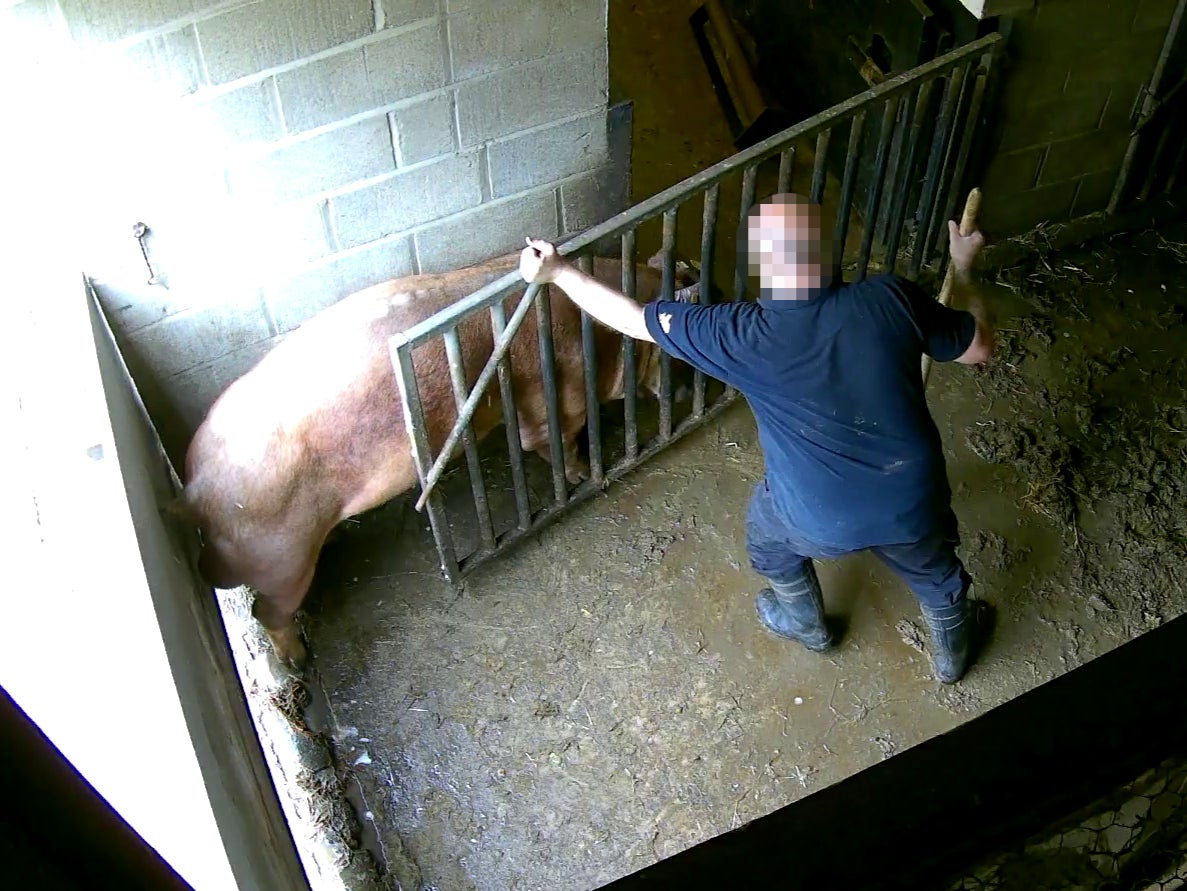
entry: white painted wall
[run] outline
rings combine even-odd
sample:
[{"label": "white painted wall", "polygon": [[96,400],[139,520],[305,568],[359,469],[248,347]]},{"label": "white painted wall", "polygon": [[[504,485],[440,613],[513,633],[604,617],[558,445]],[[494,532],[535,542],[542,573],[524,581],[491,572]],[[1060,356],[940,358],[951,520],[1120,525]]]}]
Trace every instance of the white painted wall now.
[{"label": "white painted wall", "polygon": [[[20,334],[4,350],[10,367],[0,374],[5,484],[6,579],[0,594],[0,684],[116,811],[197,891],[225,891],[236,888],[174,683],[141,559],[101,381],[81,275],[65,269],[41,269],[26,278],[14,262],[5,271],[27,285],[25,305],[10,308],[9,322]],[[52,374],[46,374],[48,355],[54,356]]]}]

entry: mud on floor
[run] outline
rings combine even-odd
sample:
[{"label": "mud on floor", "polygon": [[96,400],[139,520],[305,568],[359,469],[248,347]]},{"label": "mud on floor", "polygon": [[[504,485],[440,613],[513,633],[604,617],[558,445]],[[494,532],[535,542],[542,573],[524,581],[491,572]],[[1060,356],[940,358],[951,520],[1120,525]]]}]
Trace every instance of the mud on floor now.
[{"label": "mud on floor", "polygon": [[[1187,305],[1182,282],[1183,248],[1165,236],[1153,232],[1104,242],[1056,257],[1043,252],[1025,266],[1005,271],[999,280],[1023,301],[1023,313],[1004,325],[998,361],[973,378],[984,414],[965,435],[968,447],[1022,492],[1020,507],[1045,519],[1059,533],[1066,576],[1057,593],[1074,593],[1124,640],[1158,625],[1182,611],[1185,597],[1180,577],[1187,535],[1187,518],[1182,514],[1187,413],[1187,353],[1181,348]],[[1049,593],[1045,585],[1029,593],[1040,599]]]},{"label": "mud on floor", "polygon": [[766,635],[754,617],[752,599],[759,580],[744,566],[743,528],[746,497],[763,470],[751,416],[742,404],[473,578],[461,599],[440,581],[425,521],[401,500],[367,517],[326,549],[309,610],[317,674],[329,699],[340,766],[361,793],[375,850],[398,888],[593,888],[792,801],[953,726],[1187,610],[1178,570],[1186,555],[1184,517],[1187,363],[1180,346],[1187,329],[1187,227],[1173,232],[1121,237],[1005,270],[992,290],[1002,331],[1002,352],[984,371],[937,365],[929,394],[946,446],[968,563],[979,594],[1000,606],[997,637],[965,683],[946,689],[930,680],[924,635],[910,593],[864,555],[824,565],[821,574],[830,611],[848,619],[843,647],[824,659]]}]

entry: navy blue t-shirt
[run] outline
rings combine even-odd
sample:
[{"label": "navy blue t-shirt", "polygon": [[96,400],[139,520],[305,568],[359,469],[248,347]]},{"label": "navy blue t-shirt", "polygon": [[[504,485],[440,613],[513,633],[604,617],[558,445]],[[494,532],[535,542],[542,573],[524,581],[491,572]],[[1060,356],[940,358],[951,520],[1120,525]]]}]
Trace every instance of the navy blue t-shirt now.
[{"label": "navy blue t-shirt", "polygon": [[781,517],[805,540],[831,548],[856,549],[916,541],[934,531],[948,513],[951,498],[939,434],[925,402],[920,366],[924,353],[941,362],[960,357],[974,341],[975,321],[971,314],[945,307],[910,280],[888,275],[821,289],[808,298],[702,305],[659,300],[645,306],[648,332],[665,351],[740,391],[753,408],[766,461],[767,482]]}]

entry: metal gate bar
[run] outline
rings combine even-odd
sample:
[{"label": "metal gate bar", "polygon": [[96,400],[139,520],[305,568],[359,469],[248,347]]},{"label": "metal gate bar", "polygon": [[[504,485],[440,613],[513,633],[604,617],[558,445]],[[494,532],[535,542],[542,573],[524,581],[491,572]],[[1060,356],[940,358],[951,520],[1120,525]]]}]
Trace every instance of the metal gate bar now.
[{"label": "metal gate bar", "polygon": [[567,484],[562,433],[560,426],[558,395],[555,368],[555,354],[552,329],[551,304],[547,288],[537,293],[544,294],[543,299],[537,299],[535,308],[540,368],[544,390],[543,394],[546,412],[555,504],[559,506],[567,501]]},{"label": "metal gate bar", "polygon": [[857,277],[860,281],[866,277],[875,236],[884,182],[887,175],[887,156],[891,144],[898,132],[898,125],[899,98],[893,97],[884,103],[878,146],[875,157],[875,180],[871,187],[864,216],[865,223],[859,256],[857,271]]},{"label": "metal gate bar", "polygon": [[[671,208],[663,213],[662,248],[662,273],[660,299],[667,301],[673,300],[675,295],[675,252],[678,208]],[[660,351],[660,397],[659,434],[662,439],[671,437],[673,400],[671,372],[671,357],[666,351]]]},{"label": "metal gate bar", "polygon": [[970,65],[966,65],[958,71],[959,77],[954,76],[954,85],[959,81],[960,87],[952,121],[945,136],[946,146],[938,177],[936,198],[930,213],[925,231],[924,252],[924,265],[929,262],[933,251],[936,247],[940,232],[946,227],[946,222],[941,219],[944,198],[950,192],[955,203],[957,186],[946,188],[945,172],[953,172],[953,162],[957,147],[960,125],[962,115],[967,113],[969,95],[972,91],[970,85],[973,79],[969,77]]},{"label": "metal gate bar", "polygon": [[[469,572],[725,410],[739,395],[728,386],[709,403],[705,375],[695,375],[692,412],[678,422],[673,415],[671,359],[661,353],[659,434],[640,444],[637,393],[639,374],[635,341],[623,338],[624,457],[606,468],[599,418],[597,371],[599,360],[594,320],[581,314],[584,397],[590,456],[590,478],[570,488],[566,478],[565,448],[549,288],[525,286],[515,270],[390,340],[389,349],[404,405],[403,413],[422,490],[416,509],[427,509],[445,576],[455,584]],[[882,104],[882,129],[877,140],[877,179],[864,203],[865,227],[859,264],[864,275],[871,251],[869,230],[876,227],[887,180],[895,193],[887,214],[887,247],[897,251],[912,195],[919,186],[910,274],[914,277],[927,259],[931,231],[951,195],[960,187],[992,55],[1000,51],[1002,36],[990,34],[885,82],[701,172],[566,242],[558,250],[591,271],[593,246],[611,237],[622,239],[622,290],[633,298],[637,291],[635,265],[638,226],[662,216],[661,297],[671,299],[675,293],[675,243],[680,207],[700,196],[702,203],[700,301],[711,302],[721,182],[741,173],[740,219],[744,219],[755,199],[760,164],[779,155],[778,189],[789,190],[797,142],[816,143],[810,199],[820,203],[825,191],[827,151],[834,128],[848,122],[849,134],[834,249],[843,256],[856,185],[856,166],[866,146],[864,122]],[[535,311],[541,388],[548,428],[547,451],[551,458],[552,503],[531,514],[518,422],[525,417],[522,393],[514,393],[509,348],[530,312]],[[514,528],[500,534],[491,525],[489,499],[477,455],[473,417],[497,373],[518,515]],[[413,352],[439,338],[445,341],[458,419],[436,456],[431,449]],[[436,486],[461,443],[466,456],[481,542],[459,561],[452,531]],[[482,370],[470,382],[462,361],[459,325],[484,310],[490,313],[493,349]],[[932,85],[942,78],[946,84],[934,128],[929,128]],[[733,277],[733,300],[745,299],[749,270],[736,264]],[[924,130],[931,130],[930,150],[922,183],[915,182]],[[896,139],[906,143],[905,158],[885,169],[887,151]],[[508,321],[503,302],[522,293]],[[968,83],[975,66],[980,66],[975,84]],[[944,166],[955,157],[954,169]]]},{"label": "metal gate bar", "polygon": [[948,258],[949,246],[945,221],[953,218],[960,195],[966,169],[980,117],[981,109],[993,59],[986,59],[981,70],[976,73],[968,111],[963,121],[960,147],[947,184],[948,195],[940,225],[938,225],[936,235],[939,253],[939,266],[942,272]]},{"label": "metal gate bar", "polygon": [[913,92],[898,100],[894,135],[889,149],[888,166],[883,176],[878,213],[876,219],[876,233],[875,240],[879,245],[886,246],[888,239],[888,231],[893,202],[886,196],[895,194],[895,185],[898,181],[905,154],[906,136],[909,130],[914,96]]},{"label": "metal gate bar", "polygon": [[[395,337],[389,343],[389,350],[395,371],[402,402],[405,425],[410,432],[410,446],[413,458],[422,487],[427,497],[427,510],[439,555],[443,575],[455,585],[460,579],[460,570],[450,529],[444,511],[440,493],[425,489],[430,472],[432,458],[423,406],[415,373],[411,349],[399,349]],[[529,302],[525,296],[524,303]]]},{"label": "metal gate bar", "polygon": [[[754,202],[756,187],[757,173],[759,162],[757,161],[745,167],[743,171],[739,215],[739,229],[745,229],[744,222]],[[743,300],[748,287],[749,269],[738,262],[736,258],[740,255],[741,245],[735,253],[735,270],[732,300],[736,302]],[[732,399],[737,395],[734,387],[726,385],[723,398]]]},{"label": "metal gate bar", "polygon": [[935,81],[929,80],[911,91],[915,101],[908,109],[910,121],[906,155],[901,167],[901,179],[895,183],[895,191],[890,215],[887,224],[887,240],[885,248],[887,271],[893,273],[897,267],[899,251],[909,200],[915,186],[915,174],[918,163],[918,149],[922,137],[924,116],[929,105]]},{"label": "metal gate bar", "polygon": [[[624,335],[623,340],[624,359],[625,447],[627,461],[638,457],[637,396],[637,356],[635,339]],[[622,292],[634,300],[637,294],[635,261],[636,253],[637,230],[633,227],[622,235]]]},{"label": "metal gate bar", "polygon": [[[753,204],[756,188],[757,164],[751,164],[744,169],[743,176],[739,215],[740,224],[745,220],[750,209]],[[739,263],[735,265],[734,284],[732,296],[733,301],[743,300],[748,289],[749,271],[746,267]]]},{"label": "metal gate bar", "polygon": [[778,174],[777,187],[778,193],[786,193],[790,191],[794,166],[795,151],[795,147],[793,146],[781,152]]},{"label": "metal gate bar", "polygon": [[833,278],[841,280],[844,249],[846,245],[853,199],[856,183],[856,169],[861,156],[863,141],[866,112],[863,108],[851,121],[846,160],[841,187],[840,198],[835,221],[833,239],[834,253]]},{"label": "metal gate bar", "polygon": [[[484,548],[494,549],[495,542],[485,485],[473,430],[468,424],[463,433],[463,441],[479,529]],[[457,328],[452,328],[443,335],[456,407],[459,414],[468,396],[460,336]]]},{"label": "metal gate bar", "polygon": [[[1161,93],[1161,86],[1168,65],[1178,52],[1184,21],[1187,16],[1187,0],[1178,0],[1152,73],[1142,93],[1137,125],[1132,132],[1107,208],[1108,215],[1116,214],[1131,188],[1132,169],[1139,156],[1139,151],[1148,125],[1157,111],[1160,101],[1168,99],[1173,89],[1165,95]],[[1146,169],[1146,176],[1139,200],[1146,200],[1158,165],[1149,162]],[[1170,170],[1164,188],[1164,193],[1169,193],[1178,174],[1178,166],[1184,157],[1181,149],[1174,164]],[[1163,137],[1168,133],[1171,123],[1163,119]]]},{"label": "metal gate bar", "polygon": [[[586,312],[581,311],[581,320],[583,363],[585,371],[585,383],[587,432],[591,480],[598,485],[602,485],[604,473],[601,436],[601,428],[598,395],[598,364],[595,339],[594,320]],[[578,259],[578,265],[581,270],[592,275],[593,271],[593,257],[583,256]]]},{"label": "metal gate bar", "polygon": [[[709,284],[698,289],[698,300],[706,305],[713,301],[712,287],[714,264],[714,253],[719,192],[719,186],[715,184],[705,191],[703,201],[701,251],[699,276],[701,282]],[[700,418],[705,411],[706,377],[700,370],[694,370],[693,404],[692,413],[694,417]],[[779,178],[782,183],[782,170]]]},{"label": "metal gate bar", "polygon": [[[532,524],[517,412],[514,396],[510,362],[504,357],[498,365],[498,374],[500,391],[517,512],[517,529],[525,530]],[[496,343],[506,329],[506,314],[503,301],[493,303],[490,309],[493,337]]]},{"label": "metal gate bar", "polygon": [[826,166],[828,151],[831,139],[831,127],[823,130],[817,137],[815,152],[813,175],[809,199],[812,203],[819,204],[823,201],[826,182]]},{"label": "metal gate bar", "polygon": [[917,277],[925,261],[927,243],[925,235],[930,225],[931,216],[938,190],[938,182],[947,132],[951,125],[960,84],[955,73],[946,80],[941,108],[934,130],[930,154],[928,159],[921,197],[917,209],[917,225],[908,274],[909,279]]}]

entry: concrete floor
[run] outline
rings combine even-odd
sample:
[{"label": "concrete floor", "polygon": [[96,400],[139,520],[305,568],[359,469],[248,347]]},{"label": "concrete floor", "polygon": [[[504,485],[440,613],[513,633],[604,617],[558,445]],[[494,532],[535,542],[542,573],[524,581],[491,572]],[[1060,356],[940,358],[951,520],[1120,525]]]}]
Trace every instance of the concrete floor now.
[{"label": "concrete floor", "polygon": [[[1147,236],[1116,246],[1095,246],[1009,273],[994,291],[1006,331],[1002,357],[987,371],[937,366],[928,393],[944,439],[969,564],[979,594],[999,605],[997,637],[966,682],[948,689],[932,681],[911,594],[872,558],[862,555],[821,566],[829,611],[847,619],[844,645],[824,659],[768,635],[753,616],[757,578],[745,565],[743,530],[746,498],[763,469],[752,417],[743,403],[473,577],[460,599],[441,581],[426,521],[403,498],[348,525],[325,551],[307,611],[316,675],[326,695],[339,759],[354,775],[377,855],[404,889],[590,889],[744,823],[967,720],[1187,609],[1173,575],[1187,538],[1173,505],[1183,494],[1181,434],[1187,423],[1187,371],[1179,355],[1187,290],[1181,253]],[[695,3],[612,4],[612,56],[616,80],[636,102],[635,196],[651,194],[733,151],[721,121],[705,103],[709,87],[685,21]],[[547,496],[547,475],[533,463],[535,497]],[[465,496],[464,470],[448,482],[451,500]],[[1156,363],[1164,375],[1152,382],[1147,369]],[[697,139],[682,139],[695,118]]]}]

